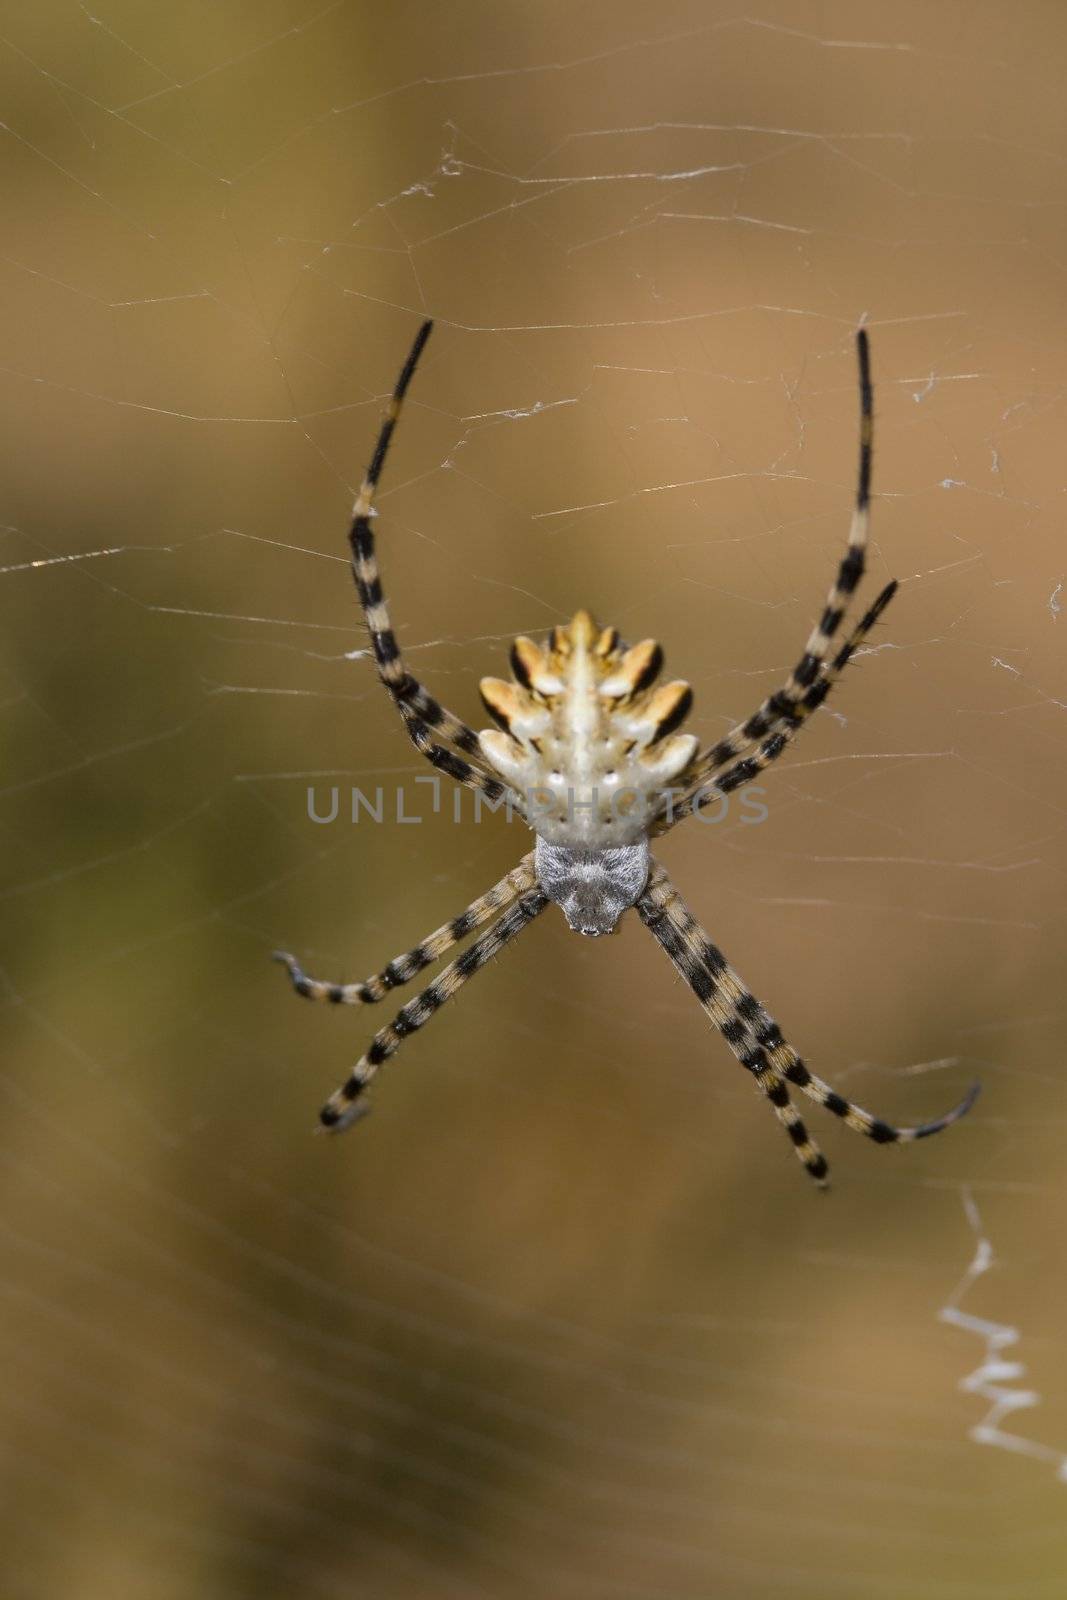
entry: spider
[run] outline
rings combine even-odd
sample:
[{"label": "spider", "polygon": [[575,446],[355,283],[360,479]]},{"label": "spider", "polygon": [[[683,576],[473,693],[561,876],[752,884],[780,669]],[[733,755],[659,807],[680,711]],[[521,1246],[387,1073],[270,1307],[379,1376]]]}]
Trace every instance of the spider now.
[{"label": "spider", "polygon": [[365,1092],[380,1066],[553,901],[572,930],[592,938],[613,932],[628,907],[636,911],[769,1102],[811,1179],[824,1186],[829,1167],[791,1101],[790,1087],[800,1090],[855,1131],[880,1144],[909,1142],[936,1134],[961,1118],[973,1105],[978,1085],[947,1115],[915,1127],[896,1127],[855,1105],[813,1074],[689,911],[648,844],[687,816],[747,783],[776,760],[823,701],[897,591],[890,581],[831,657],[830,651],[864,571],[868,534],[873,434],[873,396],[866,330],[856,333],[860,400],[859,479],[847,546],[822,614],[789,678],[749,717],[704,751],[693,734],[676,732],[692,705],[691,688],[679,679],[655,687],[662,665],[662,649],[650,639],[628,648],[611,626],[602,630],[585,609],[541,643],[519,636],[511,649],[512,679],[484,678],[479,692],[497,728],[478,733],[436,700],[408,671],[392,628],[380,579],[372,527],[375,495],[400,410],[433,325],[422,324],[398,379],[353,511],[350,538],[352,570],[379,675],[419,752],[437,769],[495,804],[506,798],[535,832],[535,847],[508,874],[454,918],[362,982],[335,984],[308,977],[291,954],[276,952],[299,995],[343,1005],[372,1004],[412,979],[475,930],[491,924],[382,1030],[319,1114],[325,1128],[341,1132],[366,1112]]}]

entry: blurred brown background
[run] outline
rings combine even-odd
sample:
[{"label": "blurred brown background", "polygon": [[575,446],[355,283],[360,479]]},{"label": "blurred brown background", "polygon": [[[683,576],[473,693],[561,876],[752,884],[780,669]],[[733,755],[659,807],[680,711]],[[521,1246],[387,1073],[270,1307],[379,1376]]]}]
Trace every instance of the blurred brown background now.
[{"label": "blurred brown background", "polygon": [[[4,7],[2,312],[4,857],[0,1413],[5,1444],[0,1592],[13,1600],[243,1600],[246,1596],[740,1600],[769,1595],[1037,1600],[1067,1587],[1063,1077],[1064,555],[1065,14],[1053,4],[765,4],[743,20],[718,2],[360,7],[298,0],[182,6]],[[816,1069],[884,1116],[931,1117],[980,1076],[985,1094],[967,1124],[916,1148],[880,1150],[812,1114],[837,1180],[828,1197],[811,1192],[772,1117],[635,919],[615,941],[578,941],[553,910],[381,1074],[373,1119],[340,1141],[311,1137],[317,1108],[389,1013],[329,1012],[297,1001],[268,955],[282,944],[324,977],[362,977],[459,909],[518,859],[526,835],[501,821],[315,827],[305,791],[403,783],[414,811],[419,765],[367,662],[345,560],[346,519],[383,403],[419,318],[439,321],[389,466],[379,534],[394,618],[416,669],[478,726],[477,677],[502,670],[508,639],[590,606],[632,638],[655,635],[697,691],[696,729],[711,740],[784,677],[820,605],[846,533],[857,448],[853,328],[872,327],[878,427],[871,593],[892,574],[903,586],[874,644],[766,786],[767,822],[680,829],[661,851],[691,905]],[[998,1380],[1030,1407],[993,1415],[987,1353],[1021,1365]],[[994,1264],[960,1287],[982,1238]]]}]

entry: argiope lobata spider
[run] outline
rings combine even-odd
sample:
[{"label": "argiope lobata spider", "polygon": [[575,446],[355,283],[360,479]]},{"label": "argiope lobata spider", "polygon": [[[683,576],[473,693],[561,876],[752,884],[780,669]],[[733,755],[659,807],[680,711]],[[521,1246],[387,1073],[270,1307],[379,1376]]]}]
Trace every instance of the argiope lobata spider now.
[{"label": "argiope lobata spider", "polygon": [[552,901],[560,905],[571,929],[591,937],[613,932],[622,913],[632,905],[771,1104],[808,1173],[821,1185],[829,1168],[790,1100],[790,1084],[876,1143],[911,1142],[942,1131],[970,1110],[978,1085],[947,1115],[916,1127],[896,1128],[848,1101],[811,1072],[689,912],[662,866],[651,856],[648,841],[773,764],[828,693],[897,590],[887,584],[832,657],[829,652],[865,569],[872,458],[872,392],[866,331],[857,332],[861,426],[858,485],[848,544],[822,613],[791,676],[751,716],[704,752],[695,736],[676,732],[692,705],[691,689],[681,680],[654,687],[663,661],[659,645],[649,639],[627,649],[614,628],[601,629],[584,610],[540,645],[520,636],[511,649],[512,680],[482,679],[479,692],[499,728],[478,733],[435,700],[406,669],[386,610],[373,537],[374,496],[405,395],[431,330],[428,320],[421,326],[397,383],[354,509],[350,538],[353,573],[379,673],[416,747],[436,769],[495,802],[507,797],[536,833],[535,847],[509,874],[449,922],[363,982],[336,984],[309,978],[291,955],[279,952],[298,994],[349,1006],[378,1002],[499,913],[497,920],[378,1033],[347,1079],[319,1113],[326,1128],[341,1132],[364,1112],[363,1093],[384,1061]]}]

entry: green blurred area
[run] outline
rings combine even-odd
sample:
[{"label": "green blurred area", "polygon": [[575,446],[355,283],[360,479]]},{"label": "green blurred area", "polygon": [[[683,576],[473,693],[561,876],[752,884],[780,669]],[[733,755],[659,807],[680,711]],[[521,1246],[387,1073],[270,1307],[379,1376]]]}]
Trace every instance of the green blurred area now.
[{"label": "green blurred area", "polygon": [[[233,1600],[250,1595],[745,1600],[769,1595],[1038,1600],[1063,1594],[1064,1315],[1061,1024],[1063,847],[1063,15],[1053,7],[771,6],[745,21],[720,4],[397,7],[6,8],[3,65],[2,551],[4,1153],[0,1161],[0,1406],[5,1448],[0,1594],[13,1600]],[[694,728],[710,742],[783,680],[818,610],[846,535],[857,449],[853,327],[871,325],[877,417],[871,594],[891,575],[903,586],[870,650],[766,783],[767,822],[679,829],[661,851],[690,905],[815,1069],[862,1103],[901,1122],[935,1116],[980,1077],[985,1093],[967,1124],[913,1149],[879,1150],[812,1115],[837,1180],[830,1196],[810,1193],[771,1115],[634,917],[613,941],[575,940],[553,909],[381,1074],[370,1121],[338,1141],[312,1137],[317,1108],[389,1015],[303,1006],[268,958],[281,945],[323,978],[363,978],[495,882],[529,846],[519,824],[429,814],[422,766],[367,662],[346,560],[345,525],[382,408],[419,317],[438,319],[388,467],[377,532],[394,622],[415,671],[478,726],[477,679],[503,670],[509,640],[589,607],[632,639],[654,635],[697,694]],[[970,1439],[991,1408],[976,1379],[997,1336],[1038,1403],[1001,1421],[1022,1449]],[[309,822],[307,787],[404,793],[417,826]],[[956,1296],[982,1238],[995,1262]],[[957,1303],[984,1326],[949,1326],[938,1314]]]}]

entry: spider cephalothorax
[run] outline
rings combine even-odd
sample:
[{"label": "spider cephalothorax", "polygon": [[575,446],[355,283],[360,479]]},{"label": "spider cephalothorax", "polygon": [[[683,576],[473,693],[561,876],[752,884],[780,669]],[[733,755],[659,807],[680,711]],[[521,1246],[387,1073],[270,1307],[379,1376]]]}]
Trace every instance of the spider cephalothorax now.
[{"label": "spider cephalothorax", "polygon": [[534,865],[538,883],[548,898],[560,906],[571,929],[584,935],[594,937],[615,932],[620,915],[638,901],[648,882],[651,860],[649,845],[646,836],[627,845],[593,848],[555,844],[538,834],[534,854]]},{"label": "spider cephalothorax", "polygon": [[977,1089],[946,1115],[916,1127],[896,1128],[851,1103],[812,1073],[685,907],[662,866],[651,855],[648,841],[770,766],[826,697],[895,592],[896,583],[887,584],[832,657],[830,651],[865,569],[872,451],[872,395],[866,332],[858,333],[861,420],[859,480],[848,544],[823,610],[790,677],[753,714],[703,752],[695,736],[676,732],[691,706],[691,690],[679,680],[655,687],[663,656],[654,640],[626,648],[613,628],[601,630],[585,610],[541,645],[519,637],[512,650],[513,681],[482,679],[481,696],[499,727],[480,733],[438,703],[406,669],[389,619],[378,571],[373,532],[374,496],[401,405],[432,326],[422,325],[395,388],[354,512],[350,536],[353,573],[380,676],[418,750],[439,770],[494,802],[507,798],[535,831],[536,847],[504,878],[444,926],[361,983],[334,984],[307,977],[292,956],[279,953],[299,994],[347,1005],[371,1004],[413,977],[486,922],[491,924],[376,1036],[348,1078],[321,1110],[321,1122],[336,1132],[350,1125],[363,1111],[363,1094],[382,1062],[551,902],[559,904],[572,930],[592,936],[611,932],[632,905],[770,1103],[810,1176],[824,1183],[828,1166],[791,1102],[791,1085],[876,1143],[909,1142],[940,1132],[968,1111]]}]

